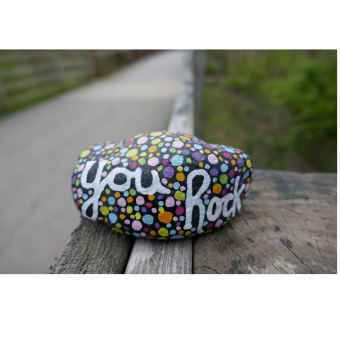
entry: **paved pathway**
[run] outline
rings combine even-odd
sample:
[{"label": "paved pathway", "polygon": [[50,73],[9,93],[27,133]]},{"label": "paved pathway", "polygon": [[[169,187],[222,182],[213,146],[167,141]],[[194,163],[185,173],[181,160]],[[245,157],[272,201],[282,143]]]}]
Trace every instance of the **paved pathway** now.
[{"label": "paved pathway", "polygon": [[102,141],[123,139],[142,132],[152,131],[166,128],[174,103],[182,75],[183,53],[178,51],[156,53],[107,78],[100,80],[9,117],[0,123],[0,273],[46,273],[50,265],[54,264],[54,258],[59,257],[70,238],[71,233],[79,223],[79,214],[74,206],[70,186],[72,169],[79,153],[89,145]]}]

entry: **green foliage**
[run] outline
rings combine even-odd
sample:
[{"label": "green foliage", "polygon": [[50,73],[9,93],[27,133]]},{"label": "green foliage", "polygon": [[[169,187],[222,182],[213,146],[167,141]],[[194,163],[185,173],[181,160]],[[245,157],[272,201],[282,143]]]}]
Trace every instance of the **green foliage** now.
[{"label": "green foliage", "polygon": [[[274,164],[282,164],[282,159],[303,160],[305,165],[292,164],[291,169],[307,169],[313,171],[336,171],[337,107],[337,53],[333,50],[311,51],[289,50],[246,51],[208,51],[207,70],[211,74],[223,76],[224,81],[216,86],[225,94],[220,96],[220,100],[216,107],[209,101],[209,113],[212,115],[223,107],[235,112],[228,120],[239,120],[239,124],[255,123],[262,121],[261,129],[268,134],[272,133],[277,136],[280,129],[279,122],[284,133],[278,138],[271,139],[271,152],[272,156],[268,157],[267,165],[272,168]],[[208,95],[213,93],[213,88],[208,88]],[[261,139],[257,137],[258,143],[264,143]],[[246,105],[240,104],[241,101],[249,103]],[[220,130],[218,135],[223,136]],[[261,108],[266,108],[262,113]],[[205,103],[208,103],[207,97]]]}]

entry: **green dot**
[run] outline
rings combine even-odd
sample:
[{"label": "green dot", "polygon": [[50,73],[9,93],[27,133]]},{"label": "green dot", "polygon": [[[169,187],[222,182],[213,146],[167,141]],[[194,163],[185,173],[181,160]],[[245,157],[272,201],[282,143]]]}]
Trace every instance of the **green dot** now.
[{"label": "green dot", "polygon": [[184,193],[180,191],[176,191],[175,196],[176,200],[184,201],[185,199],[185,195]]},{"label": "green dot", "polygon": [[163,167],[164,166],[159,166],[157,169],[158,172],[162,171]]},{"label": "green dot", "polygon": [[186,162],[190,164],[192,163],[192,160],[190,158],[186,158]]},{"label": "green dot", "polygon": [[174,148],[170,148],[170,152],[174,153],[175,151],[176,153],[176,149]]},{"label": "green dot", "polygon": [[138,149],[132,149],[130,150],[126,153],[126,157],[132,157],[138,154]]},{"label": "green dot", "polygon": [[228,176],[225,174],[224,174],[220,176],[220,181],[222,184],[226,184],[228,181]]},{"label": "green dot", "polygon": [[84,151],[80,154],[80,157],[83,158],[90,154],[90,150],[86,150]]},{"label": "green dot", "polygon": [[160,236],[161,235],[163,237],[167,237],[169,234],[168,230],[165,228],[160,228],[158,232]]},{"label": "green dot", "polygon": [[178,155],[179,154],[182,154],[182,150],[177,150]]},{"label": "green dot", "polygon": [[164,144],[164,142],[162,142],[158,144],[158,147],[162,147]]},{"label": "green dot", "polygon": [[138,160],[139,164],[144,165],[146,161],[144,158],[141,158]]},{"label": "green dot", "polygon": [[106,194],[110,194],[110,190],[108,189],[106,189],[105,192]]},{"label": "green dot", "polygon": [[115,228],[121,228],[121,224],[119,223],[118,222],[115,226],[117,227]]},{"label": "green dot", "polygon": [[107,166],[107,170],[109,170],[111,168],[111,164],[110,166]]},{"label": "green dot", "polygon": [[204,151],[203,150],[199,150],[200,153],[203,154],[204,154]]},{"label": "green dot", "polygon": [[135,136],[132,138],[137,138],[143,136],[143,134],[139,134]]},{"label": "green dot", "polygon": [[136,191],[134,189],[130,189],[130,191],[129,191],[132,196],[136,195]]},{"label": "green dot", "polygon": [[125,234],[130,235],[130,233],[126,231]]},{"label": "green dot", "polygon": [[76,187],[77,185],[78,187],[80,182],[78,178],[75,183]]},{"label": "green dot", "polygon": [[150,155],[149,153],[149,158],[152,158],[153,157],[153,153],[151,153]]},{"label": "green dot", "polygon": [[101,206],[99,210],[100,210],[101,214],[105,216],[108,215],[109,211],[109,209],[105,206]]},{"label": "green dot", "polygon": [[145,152],[143,152],[139,155],[142,157],[146,156],[148,154]]},{"label": "green dot", "polygon": [[109,154],[113,152],[113,149],[111,149],[107,151],[107,154]]},{"label": "green dot", "polygon": [[246,167],[244,166],[242,169],[243,174],[246,170]]},{"label": "green dot", "polygon": [[95,156],[90,159],[93,160],[97,158]]},{"label": "green dot", "polygon": [[155,138],[157,139],[152,140],[151,144],[153,145],[157,144],[161,142],[161,139],[159,138]]}]

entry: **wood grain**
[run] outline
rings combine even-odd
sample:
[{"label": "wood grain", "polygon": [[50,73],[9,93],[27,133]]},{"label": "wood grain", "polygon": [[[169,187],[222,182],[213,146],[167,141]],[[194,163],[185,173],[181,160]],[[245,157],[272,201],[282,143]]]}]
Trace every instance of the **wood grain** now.
[{"label": "wood grain", "polygon": [[54,266],[50,268],[50,274],[119,274],[124,273],[134,238],[114,232],[105,225],[82,218],[80,224],[72,234],[72,238],[70,242],[66,247],[61,257]]},{"label": "wood grain", "polygon": [[212,233],[196,237],[193,246],[193,270],[195,274],[208,273],[303,273],[307,274],[316,273],[337,273],[337,174],[317,173],[302,174],[290,172],[255,170],[252,186],[242,208],[241,213],[232,220],[228,226]]}]

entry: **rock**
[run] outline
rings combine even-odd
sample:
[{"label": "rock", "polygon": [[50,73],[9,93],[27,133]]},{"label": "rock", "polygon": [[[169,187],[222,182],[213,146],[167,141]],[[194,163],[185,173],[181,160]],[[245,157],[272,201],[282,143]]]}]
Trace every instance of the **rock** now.
[{"label": "rock", "polygon": [[155,239],[176,239],[209,232],[226,224],[240,209],[250,187],[254,165],[251,160],[242,150],[222,145],[215,145],[206,143],[193,136],[176,132],[159,131],[137,135],[129,139],[92,145],[81,153],[72,175],[72,187],[73,197],[77,208],[83,217],[103,222],[117,232],[140,237]]}]

